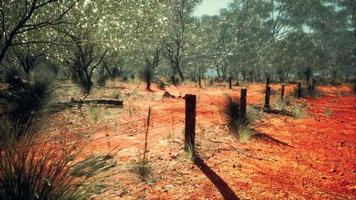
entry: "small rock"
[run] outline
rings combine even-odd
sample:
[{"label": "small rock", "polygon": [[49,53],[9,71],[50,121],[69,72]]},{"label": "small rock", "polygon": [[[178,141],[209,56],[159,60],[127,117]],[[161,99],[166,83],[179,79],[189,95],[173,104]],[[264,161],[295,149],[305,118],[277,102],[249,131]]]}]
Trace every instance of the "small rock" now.
[{"label": "small rock", "polygon": [[175,187],[172,185],[168,185],[164,186],[163,192],[164,191],[165,192],[169,192],[168,191],[173,189]]},{"label": "small rock", "polygon": [[333,168],[329,171],[333,173],[337,171],[335,170],[337,169]]}]

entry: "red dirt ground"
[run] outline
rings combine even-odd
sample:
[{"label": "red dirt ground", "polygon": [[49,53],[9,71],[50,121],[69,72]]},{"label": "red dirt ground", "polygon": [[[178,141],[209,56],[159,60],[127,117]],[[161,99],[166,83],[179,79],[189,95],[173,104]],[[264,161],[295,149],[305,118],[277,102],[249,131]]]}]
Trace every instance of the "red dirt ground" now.
[{"label": "red dirt ground", "polygon": [[[144,85],[118,83],[125,101],[124,109],[110,108],[103,108],[101,118],[96,124],[89,121],[88,108],[67,110],[55,115],[49,122],[53,135],[63,132],[76,133],[84,143],[81,158],[93,154],[97,155],[111,153],[117,162],[117,166],[92,178],[104,187],[93,195],[93,199],[294,199],[356,199],[356,97],[351,95],[350,87],[319,87],[325,95],[316,99],[308,98],[298,102],[305,102],[309,115],[301,119],[273,114],[263,114],[262,118],[251,125],[261,134],[253,137],[246,143],[241,143],[228,133],[221,110],[224,100],[223,93],[239,94],[239,87],[232,90],[222,87],[205,87],[201,89],[190,84],[177,87],[171,86],[165,89],[178,97],[188,93],[197,94],[197,151],[201,159],[194,163],[188,159],[183,149],[184,100],[180,98],[174,99],[162,99],[163,92],[156,87],[153,92],[144,91]],[[150,105],[153,111],[148,140],[148,155],[152,171],[144,182],[130,169],[143,153],[146,113]],[[263,84],[248,85],[248,104],[261,105],[263,101]],[[108,86],[105,91],[99,90],[94,92],[93,97],[101,97],[110,96],[118,87],[117,82]],[[278,98],[279,85],[272,85],[272,89],[278,93],[273,96],[272,101]],[[288,85],[285,90],[291,94],[295,85]]]}]

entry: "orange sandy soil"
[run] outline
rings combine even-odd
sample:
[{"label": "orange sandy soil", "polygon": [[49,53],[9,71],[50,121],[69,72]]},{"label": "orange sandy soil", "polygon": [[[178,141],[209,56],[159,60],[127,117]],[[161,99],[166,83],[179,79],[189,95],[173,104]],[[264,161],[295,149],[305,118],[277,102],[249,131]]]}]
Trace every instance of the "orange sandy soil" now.
[{"label": "orange sandy soil", "polygon": [[[72,133],[82,142],[79,160],[91,155],[104,155],[110,153],[118,164],[109,170],[97,174],[90,179],[97,187],[93,194],[92,199],[299,199],[356,199],[356,99],[348,86],[336,87],[326,86],[318,87],[325,95],[316,99],[308,98],[294,103],[302,102],[307,105],[308,115],[301,119],[273,114],[261,114],[262,118],[251,125],[265,137],[253,137],[243,144],[230,135],[221,112],[225,93],[229,93],[238,96],[240,88],[236,87],[231,91],[227,87],[205,86],[203,90],[192,84],[182,85],[178,87],[170,86],[165,89],[175,96],[182,96],[188,93],[197,95],[197,153],[203,161],[192,162],[188,159],[183,149],[184,108],[184,99],[162,99],[163,91],[154,86],[152,92],[145,91],[143,84],[135,83],[110,82],[105,89],[95,89],[90,97],[111,97],[119,91],[124,101],[124,108],[98,107],[99,119],[96,123],[91,120],[88,106],[66,110],[51,116],[47,121],[47,129],[51,132],[50,136],[54,137],[61,133]],[[149,105],[152,109],[151,123],[148,134],[148,156],[152,171],[144,182],[130,169],[141,159],[144,146],[145,122]],[[248,85],[248,105],[262,105],[264,85],[260,84]],[[58,99],[68,99],[79,92],[69,84],[65,84],[57,92]],[[276,93],[272,98],[272,102],[278,97],[279,85],[275,84],[271,87]],[[285,93],[292,93],[295,85],[287,85]]]}]

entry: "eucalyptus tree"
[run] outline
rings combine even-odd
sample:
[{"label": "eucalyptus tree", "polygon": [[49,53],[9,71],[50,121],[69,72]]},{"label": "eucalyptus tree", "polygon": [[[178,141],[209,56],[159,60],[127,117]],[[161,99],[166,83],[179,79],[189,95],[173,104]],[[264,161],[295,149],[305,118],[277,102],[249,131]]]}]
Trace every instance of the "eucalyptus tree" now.
[{"label": "eucalyptus tree", "polygon": [[76,4],[79,0],[2,0],[0,3],[0,65],[10,47],[19,46],[25,44],[52,43],[56,41],[53,39],[47,40],[40,37],[38,38],[28,38],[26,33],[37,32],[40,36],[40,32],[46,30],[54,28],[58,25],[66,23],[63,18]]},{"label": "eucalyptus tree", "polygon": [[34,51],[32,46],[28,45],[22,45],[24,46],[20,46],[17,48],[13,48],[13,51],[15,56],[26,75],[28,78],[30,74],[30,73],[39,63],[44,57],[45,56],[45,52],[44,51],[40,51],[36,52]]},{"label": "eucalyptus tree", "polygon": [[101,13],[104,10],[100,10],[99,3],[104,3],[99,1],[95,2],[91,1],[84,1],[77,4],[65,18],[71,23],[57,30],[66,36],[63,41],[64,45],[60,52],[60,59],[66,67],[71,76],[72,80],[81,87],[85,99],[90,94],[93,84],[93,74],[103,61],[108,50],[107,41],[102,40],[99,38],[103,37],[100,32],[102,28],[100,23],[103,17],[107,17]]},{"label": "eucalyptus tree", "polygon": [[[202,24],[204,32],[201,36],[205,42],[204,49],[207,56],[207,60],[209,61],[209,65],[216,69],[217,74],[218,78],[226,79],[234,64],[231,59],[235,46],[233,42],[234,40],[233,30],[233,26],[230,22],[227,10],[223,10],[220,15],[220,17],[216,16],[210,17],[206,16],[202,18]],[[232,75],[230,72],[230,76]]]},{"label": "eucalyptus tree", "polygon": [[146,67],[154,69],[158,67],[158,66],[162,60],[162,57],[165,39],[168,37],[168,28],[169,0],[149,0],[151,1],[146,1],[137,6],[142,7],[141,12],[145,14],[136,16],[136,20],[138,24],[135,37],[137,37],[137,49],[139,53],[143,56],[145,61]]},{"label": "eucalyptus tree", "polygon": [[251,82],[256,74],[256,70],[261,67],[265,67],[261,61],[261,56],[263,44],[266,39],[266,35],[263,28],[263,24],[268,16],[268,12],[266,8],[267,4],[266,1],[260,0],[253,0],[249,1],[241,0],[234,0],[229,6],[224,16],[228,20],[231,27],[232,43],[234,47],[230,55],[232,55],[232,59],[245,80],[248,76]]},{"label": "eucalyptus tree", "polygon": [[184,65],[184,72],[189,75],[189,78],[195,82],[199,76],[203,76],[207,70],[207,69],[211,68],[211,60],[208,55],[209,47],[211,47],[211,38],[208,38],[209,34],[206,34],[205,29],[206,25],[205,20],[198,18],[193,18],[191,24],[188,28],[189,38],[187,39],[186,50],[184,54],[185,59],[182,61],[182,65]]},{"label": "eucalyptus tree", "polygon": [[195,6],[201,1],[199,0],[170,0],[169,7],[170,11],[169,16],[169,36],[165,42],[166,56],[170,63],[173,71],[173,74],[178,73],[182,81],[184,81],[185,77],[182,70],[181,65],[184,57],[184,53],[186,50],[187,40],[189,36],[188,27],[190,24],[192,19],[191,15]]}]

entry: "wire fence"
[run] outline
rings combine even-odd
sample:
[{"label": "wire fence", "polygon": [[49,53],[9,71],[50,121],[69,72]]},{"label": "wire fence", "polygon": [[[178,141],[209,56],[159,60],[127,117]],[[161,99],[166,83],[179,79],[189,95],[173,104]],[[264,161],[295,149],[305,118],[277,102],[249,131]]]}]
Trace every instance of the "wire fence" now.
[{"label": "wire fence", "polygon": [[[144,147],[146,131],[148,133],[147,137],[148,147],[151,153],[150,156],[158,157],[165,153],[159,150],[160,141],[172,137],[176,139],[177,144],[183,145],[184,128],[185,120],[185,108],[183,103],[179,104],[177,109],[173,111],[167,110],[155,109],[160,103],[150,105],[153,111],[150,116],[150,123],[148,128],[147,125],[147,120],[148,116],[144,117],[145,113],[140,113],[139,118],[128,119],[121,119],[105,124],[97,124],[96,127],[86,127],[75,130],[70,130],[65,124],[58,128],[60,130],[60,134],[31,143],[32,146],[37,145],[39,146],[44,145],[58,144],[62,141],[64,137],[69,137],[72,143],[76,143],[82,147],[81,151],[93,153],[107,152],[115,155],[117,159],[122,158],[127,158],[141,156],[143,153],[133,153],[127,149],[135,149],[138,151],[142,152]],[[196,111],[197,126],[208,126],[212,124],[211,122],[217,122],[221,121],[221,108],[215,105],[211,105],[205,106],[204,103],[198,100]],[[121,155],[120,152],[127,152]]]}]

